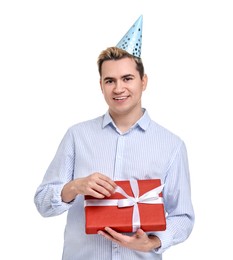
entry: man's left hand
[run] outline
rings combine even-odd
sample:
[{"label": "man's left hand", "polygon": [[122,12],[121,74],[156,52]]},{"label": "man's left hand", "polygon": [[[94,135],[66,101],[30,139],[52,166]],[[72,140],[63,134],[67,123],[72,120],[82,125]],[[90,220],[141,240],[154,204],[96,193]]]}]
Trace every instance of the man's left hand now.
[{"label": "man's left hand", "polygon": [[105,227],[105,231],[98,231],[98,234],[101,235],[107,239],[118,244],[118,245],[126,247],[130,249],[145,252],[147,252],[160,247],[161,245],[160,239],[158,237],[151,235],[148,236],[142,229],[139,229],[131,236],[126,235],[119,233],[108,227]]}]

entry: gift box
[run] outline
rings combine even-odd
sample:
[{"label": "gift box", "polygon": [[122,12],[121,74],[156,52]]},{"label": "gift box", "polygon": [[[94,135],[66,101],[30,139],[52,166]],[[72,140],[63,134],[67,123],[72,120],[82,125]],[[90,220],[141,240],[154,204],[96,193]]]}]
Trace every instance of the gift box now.
[{"label": "gift box", "polygon": [[145,232],[162,231],[166,229],[166,221],[162,193],[163,185],[161,183],[160,179],[149,179],[147,180],[130,180],[114,181],[118,186],[114,194],[109,197],[105,197],[104,199],[99,199],[89,196],[85,196],[84,204],[85,208],[85,228],[86,234],[95,234],[100,230],[104,230],[105,227],[110,227],[116,231],[122,233],[134,232],[139,228],[143,229]]}]

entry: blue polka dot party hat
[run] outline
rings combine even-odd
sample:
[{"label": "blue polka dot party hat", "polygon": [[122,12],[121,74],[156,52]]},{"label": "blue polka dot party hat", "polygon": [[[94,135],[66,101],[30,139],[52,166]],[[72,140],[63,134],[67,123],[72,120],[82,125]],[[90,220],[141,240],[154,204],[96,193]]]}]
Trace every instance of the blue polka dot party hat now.
[{"label": "blue polka dot party hat", "polygon": [[141,15],[136,21],[133,25],[119,42],[116,46],[117,47],[126,51],[132,55],[137,57],[140,58],[141,54],[142,36],[142,30],[143,16]]}]

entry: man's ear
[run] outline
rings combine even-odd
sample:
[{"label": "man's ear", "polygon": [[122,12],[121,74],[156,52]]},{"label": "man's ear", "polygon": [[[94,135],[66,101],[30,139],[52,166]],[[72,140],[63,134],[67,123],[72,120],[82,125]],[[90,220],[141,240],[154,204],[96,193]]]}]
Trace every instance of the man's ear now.
[{"label": "man's ear", "polygon": [[142,79],[142,83],[143,91],[146,90],[148,79],[147,74],[144,74],[144,75]]}]

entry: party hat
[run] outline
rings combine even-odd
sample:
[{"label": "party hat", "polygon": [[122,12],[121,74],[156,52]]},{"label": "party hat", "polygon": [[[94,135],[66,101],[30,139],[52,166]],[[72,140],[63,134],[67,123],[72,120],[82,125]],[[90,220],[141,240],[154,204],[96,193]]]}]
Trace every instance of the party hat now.
[{"label": "party hat", "polygon": [[117,47],[126,51],[132,55],[140,58],[141,53],[142,37],[142,23],[143,19],[142,14],[136,21],[133,25],[119,42],[116,46]]}]

